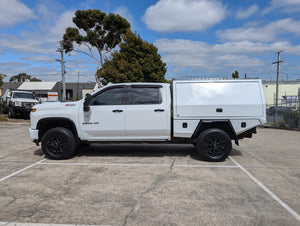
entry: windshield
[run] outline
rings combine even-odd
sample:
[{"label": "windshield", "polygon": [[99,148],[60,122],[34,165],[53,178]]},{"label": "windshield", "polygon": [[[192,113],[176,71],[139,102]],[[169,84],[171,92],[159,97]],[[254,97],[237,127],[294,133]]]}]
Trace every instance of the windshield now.
[{"label": "windshield", "polygon": [[14,98],[23,98],[30,99],[34,99],[34,97],[33,93],[29,93],[25,92],[27,93],[23,92],[25,93],[19,92],[15,92],[13,95]]}]

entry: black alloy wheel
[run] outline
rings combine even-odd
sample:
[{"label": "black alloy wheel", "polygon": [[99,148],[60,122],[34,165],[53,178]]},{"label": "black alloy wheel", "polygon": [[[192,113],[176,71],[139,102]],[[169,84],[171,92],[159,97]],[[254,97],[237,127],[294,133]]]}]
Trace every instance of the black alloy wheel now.
[{"label": "black alloy wheel", "polygon": [[212,161],[224,161],[228,156],[231,151],[232,147],[231,139],[228,134],[224,131],[220,129],[216,128],[212,128],[206,130],[202,132],[198,138],[197,143],[197,150],[201,157],[207,160]]},{"label": "black alloy wheel", "polygon": [[73,134],[69,129],[61,127],[56,127],[47,131],[44,135],[42,141],[42,148],[44,153],[48,158],[53,159],[65,159],[70,158],[75,151],[76,149],[76,142],[75,138]]}]

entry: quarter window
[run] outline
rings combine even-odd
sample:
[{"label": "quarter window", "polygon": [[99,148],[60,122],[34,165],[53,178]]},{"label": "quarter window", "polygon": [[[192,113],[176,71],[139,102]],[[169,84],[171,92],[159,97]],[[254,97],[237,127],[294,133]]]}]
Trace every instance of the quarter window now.
[{"label": "quarter window", "polygon": [[112,88],[114,89],[109,89],[92,98],[91,105],[123,105],[124,103],[124,88]]},{"label": "quarter window", "polygon": [[133,87],[131,90],[131,99],[132,99],[131,103],[136,105],[141,104],[159,104],[162,102],[160,92],[160,88],[156,87],[144,87],[140,88],[136,87],[137,88]]}]

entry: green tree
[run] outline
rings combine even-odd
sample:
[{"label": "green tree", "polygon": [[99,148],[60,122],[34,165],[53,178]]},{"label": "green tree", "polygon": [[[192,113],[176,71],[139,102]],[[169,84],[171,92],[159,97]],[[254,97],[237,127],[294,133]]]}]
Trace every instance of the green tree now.
[{"label": "green tree", "polygon": [[0,73],[0,88],[3,84],[3,79],[7,76],[4,74]]},{"label": "green tree", "polygon": [[239,73],[236,69],[234,73],[232,73],[232,78],[237,79],[235,78],[239,78]]},{"label": "green tree", "polygon": [[42,81],[42,80],[35,77],[33,77],[29,80],[32,82],[38,82]]},{"label": "green tree", "polygon": [[[95,74],[96,83],[100,84],[100,79],[97,75],[97,71],[101,68],[104,61],[104,56],[112,51],[122,40],[122,34],[126,32],[130,27],[130,25],[127,20],[118,15],[111,13],[107,15],[103,12],[97,9],[90,9],[86,10],[77,10],[75,13],[75,17],[73,17],[73,21],[77,28],[69,27],[67,28],[63,37],[63,47],[66,53],[73,51],[81,52],[93,58],[97,63]],[[89,50],[86,52],[79,49],[74,49],[74,43],[76,43],[79,45],[83,45]],[[98,54],[97,58],[94,53],[94,48]]]},{"label": "green tree", "polygon": [[111,82],[115,83],[124,82],[164,82],[166,81],[164,77],[167,70],[166,65],[161,59],[161,55],[157,53],[158,49],[154,45],[147,42],[143,40],[140,36],[133,33],[132,31],[128,30],[125,35],[123,35],[124,42],[120,44],[120,52],[114,52],[111,59],[106,59],[105,62],[100,70],[98,70],[98,75],[103,78],[103,82],[106,83]]},{"label": "green tree", "polygon": [[31,77],[31,75],[27,75],[26,73],[19,73],[18,75],[12,76],[9,80],[9,82],[24,82],[28,80],[29,81],[41,81],[41,80],[34,77]]},{"label": "green tree", "polygon": [[2,87],[3,83],[3,79],[7,76],[4,74],[0,73],[0,87]]}]

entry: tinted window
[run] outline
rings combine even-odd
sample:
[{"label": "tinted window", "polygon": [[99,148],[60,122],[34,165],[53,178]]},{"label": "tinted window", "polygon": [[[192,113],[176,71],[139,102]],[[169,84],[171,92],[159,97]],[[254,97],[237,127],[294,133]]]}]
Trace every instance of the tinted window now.
[{"label": "tinted window", "polygon": [[158,87],[152,88],[154,87],[148,88],[145,87],[141,88],[132,88],[131,90],[132,104],[159,104],[161,103],[161,99],[160,90]]},{"label": "tinted window", "polygon": [[121,105],[123,104],[124,96],[124,88],[113,88],[115,89],[110,89],[106,90],[98,95],[92,98],[91,105]]}]

